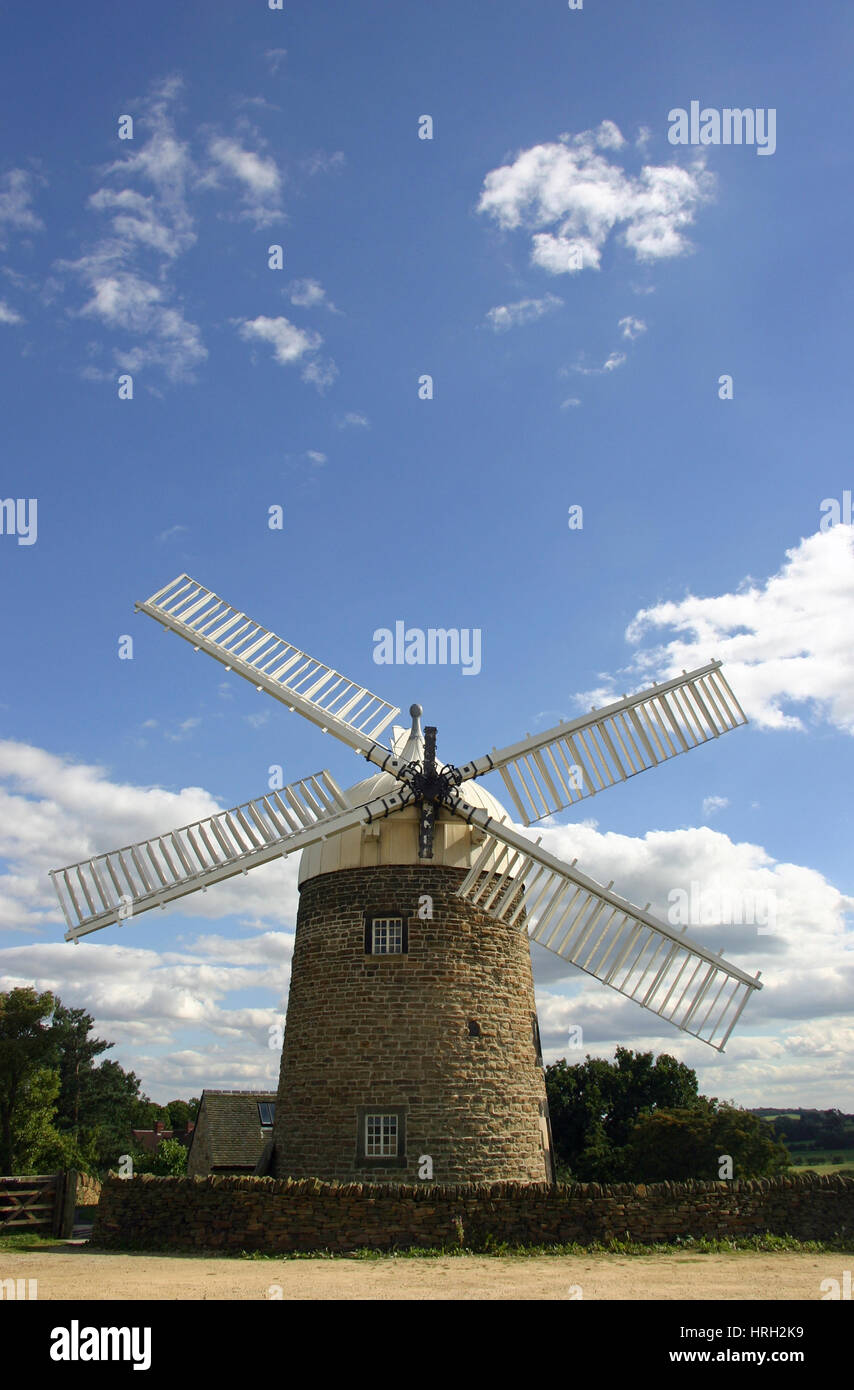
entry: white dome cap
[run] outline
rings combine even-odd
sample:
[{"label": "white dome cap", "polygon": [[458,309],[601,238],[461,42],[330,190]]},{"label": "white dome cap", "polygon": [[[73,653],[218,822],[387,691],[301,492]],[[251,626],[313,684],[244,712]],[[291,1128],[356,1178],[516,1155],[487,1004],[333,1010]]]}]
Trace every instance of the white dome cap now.
[{"label": "white dome cap", "polygon": [[[318,842],[302,851],[298,883],[322,874],[348,869],[387,865],[428,866],[433,865],[468,869],[478,856],[486,834],[478,827],[469,825],[442,806],[437,807],[432,860],[420,859],[418,853],[420,806],[415,803],[388,817]],[[424,740],[419,721],[421,707],[412,705],[413,726],[410,731],[395,725],[391,740],[392,753],[406,761],[422,761],[424,752]],[[343,792],[349,806],[355,807],[393,791],[401,785],[392,773],[379,771]],[[499,821],[509,819],[506,809],[474,778],[461,784],[461,795],[468,804],[482,809]],[[437,769],[445,767],[437,758]]]}]

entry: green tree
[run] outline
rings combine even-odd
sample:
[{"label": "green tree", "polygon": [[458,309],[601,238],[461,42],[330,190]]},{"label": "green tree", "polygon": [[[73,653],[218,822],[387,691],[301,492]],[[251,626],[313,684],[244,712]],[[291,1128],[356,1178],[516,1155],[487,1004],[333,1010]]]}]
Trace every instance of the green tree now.
[{"label": "green tree", "polygon": [[22,1083],[19,1100],[12,1123],[12,1166],[17,1173],[35,1173],[49,1170],[41,1168],[42,1155],[59,1139],[54,1124],[56,1103],[60,1088],[60,1079],[58,1067],[42,1066],[34,1070]]},{"label": "green tree", "polygon": [[59,1049],[61,1086],[57,1112],[57,1126],[77,1135],[82,1127],[86,1127],[85,1108],[85,1096],[94,1066],[94,1059],[114,1045],[90,1035],[95,1021],[84,1009],[68,1009],[57,999],[53,1016],[54,1035]]},{"label": "green tree", "polygon": [[133,1164],[136,1172],[148,1172],[158,1176],[181,1176],[186,1175],[188,1155],[188,1150],[178,1139],[162,1139],[154,1154],[140,1154]]},{"label": "green tree", "polygon": [[642,1114],[635,1125],[626,1150],[626,1164],[632,1182],[719,1180],[721,1156],[728,1155],[732,1160],[732,1177],[749,1178],[772,1176],[788,1169],[789,1156],[785,1147],[776,1140],[772,1127],[744,1109],[701,1097],[693,1107]]},{"label": "green tree", "polygon": [[584,1062],[568,1067],[565,1058],[546,1068],[546,1084],[559,1176],[585,1181],[624,1181],[626,1174],[625,1148],[638,1117],[646,1111],[692,1105],[698,1096],[696,1072],[669,1055],[635,1052],[619,1046],[613,1062],[587,1056]]},{"label": "green tree", "polygon": [[55,1059],[56,1051],[53,1033],[49,1021],[57,1000],[50,992],[37,993],[31,986],[0,994],[0,1173],[10,1174],[14,1172],[14,1127],[23,1125],[19,1110],[28,1098],[27,1086],[35,1083],[35,1076]]},{"label": "green tree", "polygon": [[189,1102],[181,1099],[169,1101],[165,1108],[168,1113],[168,1127],[177,1133],[185,1132],[188,1123],[194,1122],[198,1114],[199,1102],[198,1098],[192,1098]]}]

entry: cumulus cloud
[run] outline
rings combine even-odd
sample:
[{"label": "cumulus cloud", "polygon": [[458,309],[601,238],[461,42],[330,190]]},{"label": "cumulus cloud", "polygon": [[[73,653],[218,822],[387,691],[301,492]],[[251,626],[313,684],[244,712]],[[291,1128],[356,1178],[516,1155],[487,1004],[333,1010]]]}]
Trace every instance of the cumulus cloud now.
[{"label": "cumulus cloud", "polygon": [[327,454],[314,450],[307,450],[307,458],[316,466],[323,466],[327,461]]},{"label": "cumulus cloud", "polygon": [[713,182],[698,159],[691,167],[645,165],[638,176],[629,173],[602,153],[619,151],[625,142],[615,123],[604,120],[596,130],[561,136],[558,142],[536,145],[518,154],[513,162],[488,172],[477,209],[507,231],[523,229],[531,236],[531,262],[554,275],[585,268],[599,269],[604,248],[613,232],[639,261],[651,262],[685,254],[690,248],[686,230],[693,224],[698,208],[711,196]]},{"label": "cumulus cloud", "polygon": [[[759,845],[736,841],[706,827],[669,831],[653,830],[639,838],[601,831],[592,820],[579,825],[539,827],[544,848],[568,862],[577,857],[579,868],[639,905],[650,903],[652,911],[666,922],[680,892],[689,895],[694,884],[699,921],[687,925],[688,936],[752,973],[761,970],[763,989],[751,997],[737,1031],[727,1044],[727,1057],[774,1059],[785,1076],[790,1056],[788,1038],[810,1029],[837,1044],[837,1028],[852,1036],[851,1001],[854,996],[854,934],[850,922],[854,902],[811,867],[777,861]],[[574,969],[535,943],[532,952],[544,1046],[551,1059],[583,1060],[566,1049],[569,1026],[582,1026],[585,1046],[601,1056],[621,1044],[674,1052],[691,1065],[711,1066],[709,1048],[668,1027],[654,1015]],[[750,1092],[764,1075],[766,1088],[772,1072],[715,1061],[714,1072],[737,1078],[741,1102],[750,1103]],[[772,932],[757,930],[768,923],[769,906]]]},{"label": "cumulus cloud", "polygon": [[638,643],[652,633],[670,633],[659,645],[638,651],[631,666],[634,676],[661,679],[703,664],[713,655],[725,663],[727,677],[749,718],[762,728],[803,730],[809,722],[822,720],[854,736],[854,647],[839,636],[849,630],[854,596],[854,527],[837,525],[809,536],[788,550],[779,571],[763,581],[746,578],[737,591],[711,597],[687,596],[678,600],[665,600],[638,612],[626,631],[629,642]]},{"label": "cumulus cloud", "polygon": [[[174,793],[158,787],[139,787],[112,781],[103,767],[72,762],[33,746],[8,740],[0,742],[0,857],[8,868],[0,878],[0,927],[33,930],[49,925],[53,932],[62,919],[48,876],[48,871],[201,819],[223,807],[204,789],[191,786]],[[218,886],[217,893],[199,894],[183,900],[179,911],[188,916],[221,917],[237,912],[254,922],[287,923],[294,921],[296,861],[277,861],[256,869],[236,886],[231,880]],[[178,736],[189,733],[198,721],[187,720],[173,732]]]},{"label": "cumulus cloud", "polygon": [[708,816],[725,809],[729,806],[729,802],[728,798],[715,795],[705,797],[702,804],[703,813]]},{"label": "cumulus cloud", "polygon": [[348,412],[336,422],[339,429],[345,429],[350,427],[363,428],[367,428],[371,425],[368,417],[361,413],[357,412]]},{"label": "cumulus cloud", "polygon": [[248,148],[233,137],[217,136],[209,141],[208,151],[214,165],[213,178],[214,183],[218,174],[224,174],[236,180],[241,190],[244,206],[243,215],[259,226],[267,225],[281,214],[282,177],[275,161],[270,157]]},{"label": "cumulus cloud", "polygon": [[247,342],[257,341],[272,345],[274,360],[284,367],[303,363],[302,378],[322,390],[334,380],[338,370],[333,362],[321,359],[316,355],[323,342],[322,336],[314,331],[299,328],[283,316],[271,317],[261,315],[252,320],[237,320],[239,335]]},{"label": "cumulus cloud", "polygon": [[294,280],[288,287],[287,292],[293,305],[308,308],[322,305],[335,314],[339,312],[327,297],[324,287],[316,280],[308,278]]},{"label": "cumulus cloud", "polygon": [[647,330],[647,326],[645,322],[632,316],[627,316],[619,320],[619,326],[622,331],[622,336],[632,341]]},{"label": "cumulus cloud", "polygon": [[562,306],[563,301],[556,296],[549,294],[539,299],[528,298],[508,305],[497,306],[489,310],[486,316],[487,321],[495,332],[505,331],[513,327],[535,321]]},{"label": "cumulus cloud", "polygon": [[17,325],[25,322],[24,317],[11,307],[4,301],[0,300],[0,323],[10,325]]}]

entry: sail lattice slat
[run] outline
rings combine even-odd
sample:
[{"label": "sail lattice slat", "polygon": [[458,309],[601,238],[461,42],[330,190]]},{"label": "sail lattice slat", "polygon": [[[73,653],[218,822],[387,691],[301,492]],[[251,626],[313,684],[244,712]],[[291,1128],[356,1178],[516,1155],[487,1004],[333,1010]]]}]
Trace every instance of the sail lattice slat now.
[{"label": "sail lattice slat", "polygon": [[[499,922],[528,931],[530,937],[562,958],[677,1027],[721,1051],[752,991],[760,987],[758,980],[650,915],[570,866],[548,854],[506,826],[492,822],[481,851],[458,892],[461,897]],[[482,825],[489,819],[485,812],[476,812],[465,819]]]},{"label": "sail lattice slat", "polygon": [[310,656],[251,619],[184,573],[144,602],[137,604],[138,608],[256,685],[360,752],[366,752],[400,711],[373,693]]},{"label": "sail lattice slat", "polygon": [[748,722],[716,661],[708,665],[512,745],[460,767],[463,780],[498,769],[521,822],[527,825],[566,808],[596,793]]},{"label": "sail lattice slat", "polygon": [[273,858],[365,819],[370,813],[383,815],[382,806],[374,803],[351,810],[343,792],[327,771],[320,771],[295,784],[172,831],[50,872],[69,928],[67,939],[130,917]]}]

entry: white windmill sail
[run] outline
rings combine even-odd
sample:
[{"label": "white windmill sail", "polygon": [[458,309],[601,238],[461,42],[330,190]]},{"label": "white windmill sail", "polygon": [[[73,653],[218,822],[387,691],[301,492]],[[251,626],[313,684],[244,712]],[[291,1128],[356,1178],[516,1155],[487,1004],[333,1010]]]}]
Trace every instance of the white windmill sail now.
[{"label": "white windmill sail", "polygon": [[280,701],[381,766],[385,764],[392,770],[395,761],[387,748],[373,746],[400,710],[260,625],[184,573],[146,600],[134,606],[189,641],[196,650],[202,650]]},{"label": "white windmill sail", "polygon": [[479,854],[457,894],[499,922],[527,930],[531,938],[574,965],[674,1025],[721,1051],[753,990],[761,988],[758,974],[754,977],[612,892],[612,883],[605,887],[540,848],[505,825],[497,825],[488,813],[461,803],[457,813],[489,831]]},{"label": "white windmill sail", "polygon": [[343,793],[326,770],[256,799],[165,834],[50,872],[68,927],[68,941],[158,906],[356,826],[394,813],[413,799],[406,788],[351,809]]},{"label": "white windmill sail", "polygon": [[499,770],[522,823],[528,825],[645,770],[748,722],[720,669],[721,662],[714,662],[609,705],[472,761],[458,769],[463,780]]}]

